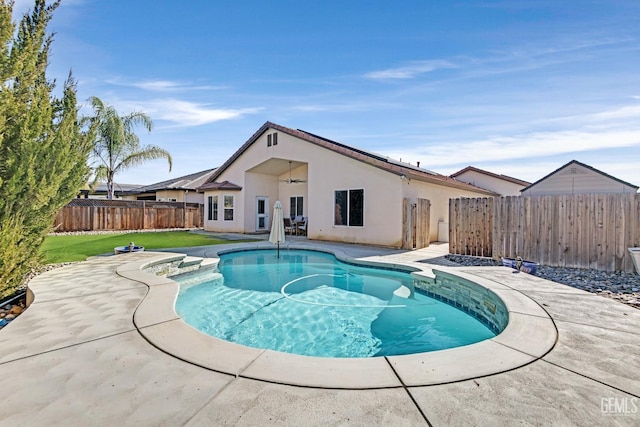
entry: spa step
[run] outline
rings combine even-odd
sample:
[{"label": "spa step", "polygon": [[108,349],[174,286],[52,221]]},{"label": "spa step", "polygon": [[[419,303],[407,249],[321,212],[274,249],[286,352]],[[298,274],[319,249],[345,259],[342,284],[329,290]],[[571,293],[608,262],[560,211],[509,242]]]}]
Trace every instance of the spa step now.
[{"label": "spa step", "polygon": [[186,256],[178,266],[178,272],[181,273],[191,272],[200,269],[203,258],[190,256]]},{"label": "spa step", "polygon": [[201,263],[200,265],[200,269],[215,269],[219,263],[219,259],[217,258],[204,258]]},{"label": "spa step", "polygon": [[202,262],[204,258],[189,256],[185,256],[179,266],[179,268],[183,268],[195,266],[199,266]]}]

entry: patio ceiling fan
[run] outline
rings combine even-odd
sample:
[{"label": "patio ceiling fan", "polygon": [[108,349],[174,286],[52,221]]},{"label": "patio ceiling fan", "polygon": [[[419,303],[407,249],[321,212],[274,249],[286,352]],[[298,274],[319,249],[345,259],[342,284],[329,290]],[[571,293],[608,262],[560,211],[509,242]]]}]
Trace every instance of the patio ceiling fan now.
[{"label": "patio ceiling fan", "polygon": [[298,179],[292,178],[292,161],[289,161],[289,178],[284,180],[281,180],[281,182],[285,182],[289,184],[296,183],[303,183],[307,182],[306,180],[302,179]]}]

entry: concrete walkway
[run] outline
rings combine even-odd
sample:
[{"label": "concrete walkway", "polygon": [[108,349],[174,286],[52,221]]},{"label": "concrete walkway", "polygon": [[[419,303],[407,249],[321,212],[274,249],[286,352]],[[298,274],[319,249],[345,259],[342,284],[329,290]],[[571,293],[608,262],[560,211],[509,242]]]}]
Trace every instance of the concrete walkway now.
[{"label": "concrete walkway", "polygon": [[[558,332],[558,341],[551,351],[534,362],[510,371],[456,382],[425,386],[406,386],[360,390],[296,387],[215,372],[166,354],[146,340],[134,321],[134,314],[149,292],[149,286],[115,273],[120,265],[133,259],[152,259],[163,254],[141,253],[92,259],[45,273],[31,282],[36,298],[29,309],[0,332],[0,425],[52,426],[57,425],[105,426],[110,425],[161,426],[256,425],[387,425],[580,425],[640,425],[640,311],[598,296],[501,267],[459,268],[464,272],[524,294],[537,302],[552,318]],[[360,246],[309,242],[300,238],[295,244],[339,250],[355,258],[408,264],[432,262],[443,265],[447,245],[434,245],[422,250],[407,252]],[[178,252],[212,257],[220,250],[243,244],[184,249]],[[187,342],[182,350],[197,352]]]}]

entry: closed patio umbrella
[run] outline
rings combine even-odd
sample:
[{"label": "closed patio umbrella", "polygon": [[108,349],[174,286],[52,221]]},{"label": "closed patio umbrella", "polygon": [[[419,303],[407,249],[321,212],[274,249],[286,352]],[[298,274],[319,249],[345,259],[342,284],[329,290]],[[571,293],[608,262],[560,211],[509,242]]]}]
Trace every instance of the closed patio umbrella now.
[{"label": "closed patio umbrella", "polygon": [[284,243],[285,239],[284,223],[283,218],[282,205],[280,201],[276,201],[274,205],[273,221],[272,223],[269,240],[273,244],[277,244],[277,256],[279,259],[279,247],[281,243]]}]

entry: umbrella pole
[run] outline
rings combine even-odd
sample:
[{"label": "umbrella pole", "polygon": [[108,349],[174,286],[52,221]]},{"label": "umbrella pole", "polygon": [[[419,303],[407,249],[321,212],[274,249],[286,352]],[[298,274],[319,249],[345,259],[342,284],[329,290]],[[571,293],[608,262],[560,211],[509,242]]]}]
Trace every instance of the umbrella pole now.
[{"label": "umbrella pole", "polygon": [[278,241],[277,246],[277,257],[279,260],[279,244],[280,244]]}]

